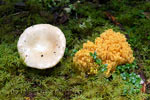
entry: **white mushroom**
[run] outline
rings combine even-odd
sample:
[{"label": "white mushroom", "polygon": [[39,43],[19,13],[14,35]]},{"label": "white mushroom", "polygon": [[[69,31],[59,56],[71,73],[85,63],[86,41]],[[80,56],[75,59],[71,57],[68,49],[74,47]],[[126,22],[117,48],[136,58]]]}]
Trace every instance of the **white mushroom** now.
[{"label": "white mushroom", "polygon": [[58,28],[54,26],[47,24],[37,24],[39,25],[34,25],[28,28],[22,33],[20,37],[17,45],[18,51],[21,57],[24,61],[26,65],[33,68],[42,69],[50,68],[55,66],[60,60],[63,57],[66,45],[66,40],[64,35],[62,31]]}]

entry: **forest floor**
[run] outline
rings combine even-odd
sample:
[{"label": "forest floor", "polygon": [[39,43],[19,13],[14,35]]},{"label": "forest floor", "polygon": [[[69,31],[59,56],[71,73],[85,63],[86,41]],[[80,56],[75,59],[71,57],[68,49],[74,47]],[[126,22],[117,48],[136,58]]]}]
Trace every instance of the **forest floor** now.
[{"label": "forest floor", "polygon": [[[102,2],[99,2],[96,0],[57,0],[12,0],[0,0],[0,100],[150,100],[150,0],[98,0]],[[93,76],[89,76],[83,73],[77,73],[74,69],[72,65],[72,61],[75,51],[76,51],[82,48],[82,44],[88,40],[92,41],[107,29],[111,29],[110,28],[117,32],[120,32],[126,35],[128,42],[133,50],[135,59],[135,63],[130,66],[134,70],[129,70],[131,76],[131,72],[134,77],[128,76],[121,76],[125,74],[113,73],[111,77],[105,78],[103,73],[99,73],[99,75]],[[23,63],[19,56],[17,49],[17,42],[20,36],[24,29],[32,25],[42,23],[46,23],[54,25],[58,27],[62,30],[65,35],[67,43],[65,54],[63,58],[58,65],[53,68],[44,70],[40,70],[27,67]],[[144,81],[144,85],[139,85],[138,75],[140,75],[143,81]],[[123,77],[130,79],[124,81]],[[132,82],[127,82],[132,78]],[[133,65],[139,68],[133,68]]]}]

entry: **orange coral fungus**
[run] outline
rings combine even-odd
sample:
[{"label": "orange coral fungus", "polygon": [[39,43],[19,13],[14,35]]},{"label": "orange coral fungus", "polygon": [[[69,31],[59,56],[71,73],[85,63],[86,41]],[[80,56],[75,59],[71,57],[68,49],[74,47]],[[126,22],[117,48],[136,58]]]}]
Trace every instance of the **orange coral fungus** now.
[{"label": "orange coral fungus", "polygon": [[92,60],[92,56],[91,58],[89,54],[91,52],[93,53],[95,50],[99,59],[100,58],[101,59],[103,64],[108,64],[106,74],[106,76],[108,76],[113,72],[115,71],[116,67],[117,66],[122,64],[131,63],[132,63],[134,59],[133,55],[133,51],[132,51],[130,46],[126,40],[125,36],[119,32],[115,32],[111,29],[107,30],[98,37],[95,39],[95,43],[88,41],[88,42],[83,44],[83,49],[79,50],[75,55],[73,59],[73,63],[74,62],[76,67],[81,71],[85,71],[89,73],[90,74],[97,73],[97,69],[95,68],[99,67],[94,63],[94,60]]},{"label": "orange coral fungus", "polygon": [[74,58],[73,61],[75,62],[76,66],[79,71],[87,72],[89,74],[96,74],[97,73],[97,69],[98,65],[96,63],[95,64],[93,59],[89,54],[91,51],[84,49],[82,49],[80,50],[76,53]]}]

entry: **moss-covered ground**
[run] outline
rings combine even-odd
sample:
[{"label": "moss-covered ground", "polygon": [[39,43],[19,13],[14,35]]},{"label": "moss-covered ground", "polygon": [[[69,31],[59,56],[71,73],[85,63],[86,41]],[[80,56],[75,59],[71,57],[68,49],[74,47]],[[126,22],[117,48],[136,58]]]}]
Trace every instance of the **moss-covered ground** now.
[{"label": "moss-covered ground", "polygon": [[[98,36],[105,30],[111,28],[116,31],[120,31],[128,37],[128,42],[130,43],[133,50],[139,68],[134,72],[138,74],[142,73],[146,81],[150,80],[150,0],[111,0],[106,2],[105,0],[99,0],[104,2],[98,2],[98,0],[80,0],[62,0],[62,2],[51,0],[1,0],[0,3],[0,100],[145,100],[150,100],[150,96],[148,93],[150,88],[147,87],[146,93],[142,93],[142,91],[135,93],[129,93],[125,94],[123,93],[124,89],[129,89],[133,87],[125,83],[119,75],[114,73],[110,78],[105,78],[102,72],[98,77],[85,75],[84,73],[78,73],[73,69],[72,65],[72,61],[74,50],[78,50],[82,48],[82,43],[88,40],[92,41]],[[58,65],[53,68],[44,70],[39,70],[27,67],[23,63],[18,54],[16,45],[19,37],[23,30],[28,27],[35,24],[39,24],[40,23],[47,23],[52,24],[61,28],[64,33],[66,37],[67,43],[67,48],[65,54],[63,58]],[[112,21],[107,15],[108,11],[116,19]],[[69,8],[70,11],[66,12],[63,8]],[[115,24],[115,21],[121,24]]]}]

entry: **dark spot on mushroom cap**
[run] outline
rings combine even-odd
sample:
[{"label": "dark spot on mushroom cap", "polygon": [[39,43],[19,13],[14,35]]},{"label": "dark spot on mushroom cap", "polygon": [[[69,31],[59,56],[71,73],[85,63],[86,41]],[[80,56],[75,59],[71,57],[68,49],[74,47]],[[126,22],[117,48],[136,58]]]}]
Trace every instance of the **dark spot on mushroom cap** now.
[{"label": "dark spot on mushroom cap", "polygon": [[40,56],[43,57],[43,55]]},{"label": "dark spot on mushroom cap", "polygon": [[28,56],[27,54],[26,57]]},{"label": "dark spot on mushroom cap", "polygon": [[55,53],[57,52],[52,52]]}]

